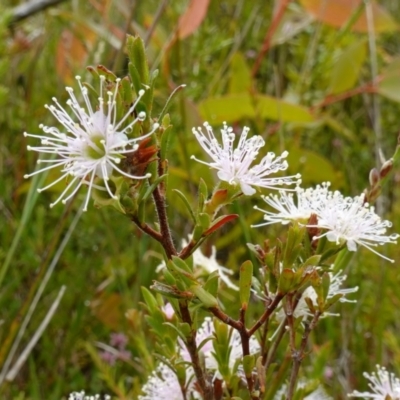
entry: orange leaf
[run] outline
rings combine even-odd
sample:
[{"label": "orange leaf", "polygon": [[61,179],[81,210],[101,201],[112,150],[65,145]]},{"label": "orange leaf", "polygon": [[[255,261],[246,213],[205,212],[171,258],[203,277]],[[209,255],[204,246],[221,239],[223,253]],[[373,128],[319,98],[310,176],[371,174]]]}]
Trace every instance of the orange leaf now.
[{"label": "orange leaf", "polygon": [[206,16],[210,0],[191,0],[189,5],[184,14],[180,17],[178,25],[178,36],[181,40],[191,35],[200,25],[205,17]]},{"label": "orange leaf", "polygon": [[88,57],[88,50],[90,50],[94,42],[96,36],[95,33],[83,26],[77,27],[73,30],[65,29],[62,33],[57,47],[56,58],[56,70],[59,76],[63,79],[66,84],[71,85],[73,84],[75,74],[84,67]]},{"label": "orange leaf", "polygon": [[[348,20],[349,20],[360,5],[363,0],[300,0],[300,2],[306,10],[318,20],[329,25],[339,28],[343,27]],[[389,13],[381,6],[372,1],[371,2],[374,26],[375,32],[389,32],[399,29],[396,23]],[[352,26],[352,31],[361,32],[365,33],[369,31],[369,26],[365,7],[364,6],[361,14]]]}]

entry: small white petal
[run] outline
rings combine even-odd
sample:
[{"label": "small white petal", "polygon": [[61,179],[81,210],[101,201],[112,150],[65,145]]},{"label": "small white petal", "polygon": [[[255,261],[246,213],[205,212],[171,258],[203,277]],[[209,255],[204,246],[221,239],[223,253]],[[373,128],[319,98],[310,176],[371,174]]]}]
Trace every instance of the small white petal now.
[{"label": "small white petal", "polygon": [[291,221],[298,221],[306,225],[312,213],[316,216],[318,221],[316,226],[307,225],[311,227],[315,227],[327,232],[313,238],[315,240],[325,236],[330,241],[339,245],[346,242],[349,251],[356,251],[358,245],[363,246],[385,259],[392,261],[376,251],[374,247],[388,243],[395,243],[400,235],[396,234],[387,235],[386,231],[392,224],[388,221],[383,220],[375,213],[375,209],[364,202],[365,198],[363,194],[355,197],[345,197],[339,191],[329,191],[329,183],[325,183],[314,188],[304,189],[300,188],[296,189],[296,202],[292,193],[280,191],[280,196],[272,195],[263,198],[265,202],[277,212],[255,208],[264,213],[265,222],[254,226],[258,227],[275,223],[285,224]]},{"label": "small white petal", "polygon": [[385,400],[390,398],[392,400],[400,400],[400,379],[393,374],[388,372],[384,367],[377,366],[377,371],[370,374],[365,372],[364,376],[369,382],[370,392],[363,392],[355,391],[348,396],[350,397],[361,397],[365,399]]},{"label": "small white petal", "polygon": [[[88,196],[94,186],[94,175],[103,180],[105,189],[109,194],[111,198],[118,198],[111,191],[107,182],[115,171],[130,179],[144,179],[149,176],[134,176],[122,170],[117,166],[126,153],[134,151],[137,147],[137,142],[153,133],[155,129],[143,136],[131,139],[127,137],[133,125],[140,119],[136,119],[123,128],[125,121],[131,116],[132,108],[120,120],[116,121],[117,110],[116,106],[117,84],[114,92],[105,91],[105,79],[101,77],[99,104],[92,106],[88,94],[88,89],[81,84],[81,77],[76,77],[83,99],[84,106],[80,106],[72,88],[65,88],[71,97],[66,103],[71,111],[67,111],[58,103],[57,99],[53,98],[54,105],[46,106],[63,127],[66,133],[60,132],[57,128],[40,125],[45,135],[33,135],[25,132],[24,135],[40,139],[42,146],[34,147],[28,145],[28,149],[41,153],[56,154],[56,160],[39,160],[49,164],[49,166],[26,176],[32,176],[38,173],[54,168],[61,168],[62,177],[72,176],[77,184],[68,185],[68,189],[63,192],[53,205],[61,201],[65,203],[82,185],[89,186]],[[104,92],[109,99],[102,98]],[[132,105],[134,109],[139,99]],[[142,97],[145,91],[140,91]],[[143,118],[143,113],[139,113]],[[47,186],[51,187],[54,183]]]},{"label": "small white petal", "polygon": [[231,127],[229,127],[224,123],[221,133],[221,141],[217,140],[210,125],[207,123],[204,124],[205,131],[201,128],[193,128],[193,133],[201,146],[211,158],[213,162],[207,163],[192,156],[193,159],[217,170],[219,179],[227,182],[232,185],[239,185],[242,192],[246,195],[253,195],[256,191],[253,186],[273,189],[286,185],[299,184],[299,175],[276,178],[271,178],[267,176],[287,169],[288,165],[285,159],[289,153],[283,152],[281,156],[276,157],[274,153],[270,152],[257,164],[253,165],[259,153],[259,151],[265,144],[264,139],[260,136],[255,136],[248,138],[249,128],[245,127],[240,136],[237,146],[234,149],[235,135]]}]

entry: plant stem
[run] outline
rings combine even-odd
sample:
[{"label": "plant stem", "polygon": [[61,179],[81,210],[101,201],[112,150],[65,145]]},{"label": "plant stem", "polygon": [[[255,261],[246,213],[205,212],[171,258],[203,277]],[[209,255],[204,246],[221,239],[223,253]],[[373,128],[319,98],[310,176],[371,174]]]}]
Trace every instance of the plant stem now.
[{"label": "plant stem", "polygon": [[181,317],[182,321],[187,323],[191,326],[191,331],[190,336],[187,337],[185,343],[188,351],[190,355],[194,371],[199,385],[203,393],[204,400],[213,400],[213,389],[212,385],[207,382],[205,375],[200,363],[196,341],[196,331],[192,327],[192,321],[188,307],[187,301],[179,303]]},{"label": "plant stem", "polygon": [[[297,379],[301,363],[305,356],[305,351],[310,333],[315,327],[321,314],[318,310],[314,315],[311,323],[305,323],[305,327],[303,335],[300,346],[298,350],[292,348],[292,358],[293,362],[291,374],[288,389],[286,400],[292,400],[295,391]],[[291,327],[291,329],[295,327]]]},{"label": "plant stem", "polygon": [[131,218],[133,222],[137,225],[138,228],[162,244],[163,244],[163,238],[161,234],[152,228],[146,223],[144,222],[140,222],[136,215],[131,217]]},{"label": "plant stem", "polygon": [[173,243],[168,221],[166,210],[165,198],[161,193],[159,187],[155,187],[157,188],[153,192],[153,197],[155,204],[159,222],[160,226],[161,242],[160,242],[163,246],[166,253],[168,259],[171,259],[173,255],[177,255],[177,252]]},{"label": "plant stem", "polygon": [[273,301],[267,306],[265,311],[261,317],[259,319],[248,332],[250,336],[254,334],[265,322],[276,308],[277,307],[284,296],[284,295],[285,294],[278,292]]},{"label": "plant stem", "polygon": [[261,65],[262,60],[265,58],[265,55],[271,46],[271,40],[283,17],[287,7],[291,0],[282,0],[278,2],[278,9],[273,18],[270,24],[267,32],[261,49],[257,57],[256,61],[252,70],[252,76],[254,77],[257,73]]}]

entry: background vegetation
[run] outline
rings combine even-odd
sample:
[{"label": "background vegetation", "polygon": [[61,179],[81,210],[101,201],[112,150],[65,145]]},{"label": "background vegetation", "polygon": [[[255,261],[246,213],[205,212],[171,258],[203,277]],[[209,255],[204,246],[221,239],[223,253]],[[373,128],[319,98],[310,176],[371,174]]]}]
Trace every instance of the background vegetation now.
[{"label": "background vegetation", "polygon": [[[126,74],[125,33],[143,36],[151,69],[159,69],[154,116],[158,114],[176,85],[187,84],[169,109],[175,133],[170,149],[170,188],[179,188],[192,200],[201,175],[212,188],[213,175],[206,167],[190,161],[190,154],[201,154],[190,129],[206,120],[216,127],[225,121],[240,131],[241,125],[251,126],[251,132],[265,137],[269,151],[290,151],[290,173],[302,172],[304,186],[327,181],[346,194],[356,195],[368,186],[369,171],[394,154],[400,125],[400,3],[396,1],[300,0],[250,1],[162,0],[128,1],[111,0],[65,1],[21,18],[21,1],[5,0],[0,7],[0,312],[0,366],[3,371],[10,345],[21,335],[11,366],[22,355],[22,368],[0,386],[0,399],[62,399],[76,389],[90,393],[109,393],[119,399],[135,398],[157,360],[153,357],[154,339],[144,317],[140,287],[150,285],[162,255],[162,250],[113,209],[90,210],[80,215],[80,198],[68,206],[47,207],[63,189],[62,184],[38,196],[35,190],[41,179],[25,180],[22,176],[35,168],[36,155],[27,151],[28,140],[21,135],[25,131],[36,133],[41,122],[50,125],[56,123],[44,106],[54,95],[61,101],[67,98],[64,86],[72,86],[77,74],[89,79],[85,66],[102,64],[122,77]],[[397,246],[386,247],[387,255],[397,261],[393,265],[364,250],[354,255],[347,284],[360,287],[355,305],[344,303],[335,307],[340,316],[322,320],[313,338],[312,355],[304,362],[304,376],[321,379],[326,389],[335,399],[343,399],[355,386],[360,390],[367,386],[361,372],[373,370],[377,362],[400,375],[400,322],[399,271],[400,253]],[[236,271],[241,262],[250,257],[245,242],[261,243],[265,238],[280,233],[280,227],[254,230],[248,226],[260,220],[260,214],[251,209],[257,200],[244,199],[232,209],[242,217],[214,237],[220,263]],[[395,169],[378,202],[377,210],[394,223],[394,231],[400,232],[400,168]],[[110,333],[125,333],[132,358],[109,365],[100,358],[103,344],[110,344]],[[169,196],[173,233],[177,241],[190,231],[189,217],[172,191]],[[67,288],[55,314],[31,351],[23,354],[64,284]],[[41,284],[43,290],[27,326],[23,321]],[[234,294],[227,289],[223,294],[228,299]]]}]

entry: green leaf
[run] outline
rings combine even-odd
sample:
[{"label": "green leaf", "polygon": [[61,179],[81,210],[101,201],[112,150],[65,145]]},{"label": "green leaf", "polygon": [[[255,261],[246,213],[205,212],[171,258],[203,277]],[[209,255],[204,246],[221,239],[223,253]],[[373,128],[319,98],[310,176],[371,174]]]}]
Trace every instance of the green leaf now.
[{"label": "green leaf", "polygon": [[189,212],[195,224],[197,222],[196,217],[187,198],[186,197],[182,192],[177,189],[173,189],[173,193],[174,191],[179,197],[182,201]]},{"label": "green leaf", "polygon": [[246,377],[252,376],[251,375],[255,365],[255,359],[254,355],[245,355],[243,358],[243,367]]},{"label": "green leaf", "polygon": [[278,121],[289,122],[312,122],[314,117],[307,108],[278,99],[271,96],[263,95],[252,95],[244,93],[242,94],[231,94],[219,97],[212,97],[203,101],[198,105],[201,116],[212,124],[221,124],[225,121],[228,123],[239,121],[246,118],[253,119],[257,117]]},{"label": "green leaf", "polygon": [[151,194],[152,194],[155,189],[162,181],[168,177],[168,175],[166,174],[164,174],[153,181],[152,183],[147,189],[143,195],[139,197],[138,202],[146,201]]},{"label": "green leaf", "polygon": [[216,297],[217,297],[218,293],[219,279],[219,272],[217,271],[215,271],[209,275],[206,282],[203,287],[209,293]]},{"label": "green leaf", "polygon": [[288,236],[285,248],[283,262],[283,266],[286,268],[292,268],[299,254],[302,249],[302,242],[305,232],[305,227],[300,227],[297,223],[289,228]]},{"label": "green leaf", "polygon": [[253,265],[251,261],[247,260],[242,264],[240,268],[239,291],[240,301],[242,309],[246,310],[249,302],[251,290],[251,286],[253,274]]},{"label": "green leaf", "polygon": [[208,190],[207,186],[205,182],[201,177],[199,181],[198,196],[198,212],[203,212],[205,202],[208,198]]},{"label": "green leaf", "polygon": [[242,53],[238,52],[232,56],[230,70],[230,74],[229,87],[228,91],[232,94],[237,93],[245,93],[251,90],[253,85],[252,80],[251,71],[247,64],[245,59]]},{"label": "green leaf", "polygon": [[400,58],[396,58],[392,63],[387,66],[382,72],[382,76],[378,84],[378,93],[396,102],[400,102]]},{"label": "green leaf", "polygon": [[210,226],[211,221],[211,217],[209,214],[205,213],[199,213],[198,216],[198,222],[201,227],[202,227],[203,231],[207,230]]},{"label": "green leaf", "polygon": [[353,88],[357,82],[361,68],[366,58],[367,52],[367,47],[365,39],[360,41],[356,42],[344,49],[337,59],[333,67],[328,93],[333,94],[338,94]]},{"label": "green leaf", "polygon": [[157,310],[159,309],[159,307],[156,299],[152,294],[147,288],[142,286],[141,288],[142,294],[147,306],[148,306],[150,312],[153,313]]},{"label": "green leaf", "polygon": [[189,266],[185,261],[178,257],[174,256],[172,256],[172,260],[174,264],[182,270],[186,271],[190,273],[194,272],[193,271],[191,267],[189,267]]},{"label": "green leaf", "polygon": [[170,327],[175,331],[176,331],[179,337],[181,337],[181,339],[185,341],[186,339],[190,334],[191,329],[189,324],[185,323],[179,323],[179,327],[178,327],[173,324],[169,322],[164,322],[163,325]]},{"label": "green leaf", "polygon": [[321,257],[320,255],[315,255],[310,257],[303,263],[302,267],[305,268],[309,266],[317,266],[320,261]]},{"label": "green leaf", "polygon": [[[172,131],[172,125],[167,125],[167,127],[165,127],[161,137],[160,144],[160,158],[163,162],[167,157],[167,153],[169,149],[170,138]],[[168,119],[166,117],[165,115],[164,119]],[[164,120],[162,126],[164,127]]]},{"label": "green leaf", "polygon": [[[143,40],[138,36],[132,36],[128,35],[126,44],[128,56],[130,61],[135,67],[138,73],[139,79],[140,79],[140,83],[145,84],[149,84],[149,73],[147,61],[145,53],[145,49]],[[138,90],[137,86],[135,90]]]},{"label": "green leaf", "polygon": [[289,292],[294,284],[295,280],[295,273],[290,269],[283,269],[281,273],[278,286],[278,290],[279,292],[284,294]]},{"label": "green leaf", "polygon": [[291,171],[302,174],[302,181],[303,185],[307,185],[309,183],[321,182],[328,181],[333,183],[343,181],[342,173],[338,171],[328,159],[313,151],[292,146],[288,150],[289,154],[287,158]]},{"label": "green leaf", "polygon": [[193,285],[189,287],[189,290],[195,294],[196,296],[201,302],[205,308],[219,307],[218,306],[218,300],[212,295],[199,285]]}]

